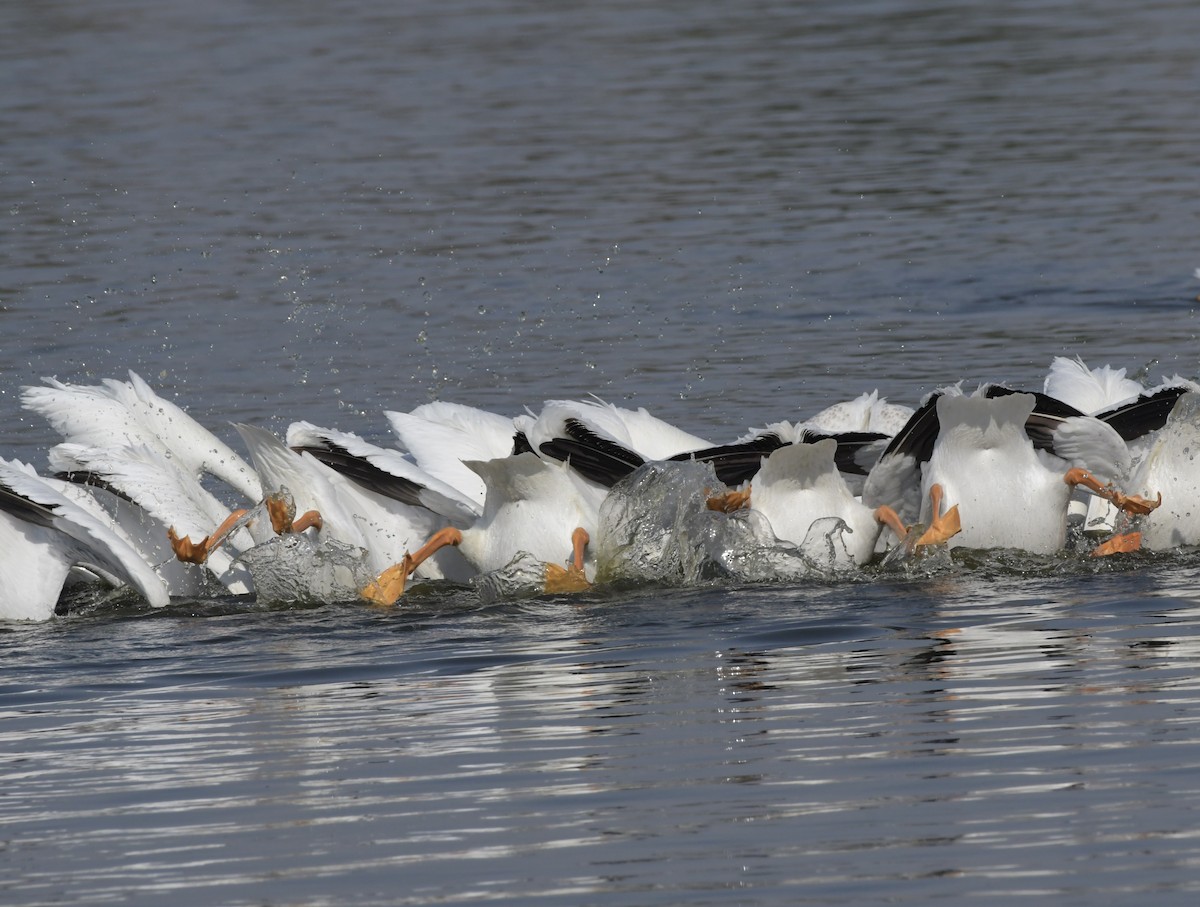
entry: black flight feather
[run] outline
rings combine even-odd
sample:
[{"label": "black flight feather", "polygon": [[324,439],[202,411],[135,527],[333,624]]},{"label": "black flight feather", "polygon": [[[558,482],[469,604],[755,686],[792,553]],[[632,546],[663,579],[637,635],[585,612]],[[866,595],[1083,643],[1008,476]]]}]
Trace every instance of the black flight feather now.
[{"label": "black flight feather", "polygon": [[1168,387],[1153,394],[1140,396],[1136,400],[1100,414],[1097,417],[1111,425],[1126,442],[1133,441],[1151,432],[1162,428],[1179,398],[1189,390],[1185,387]]},{"label": "black flight feather", "polygon": [[767,433],[743,442],[717,446],[675,455],[668,460],[680,462],[694,460],[711,464],[719,480],[726,485],[735,487],[752,478],[760,470],[762,458],[791,442],[785,442],[774,433]]},{"label": "black flight feather", "polygon": [[355,455],[338,445],[326,441],[324,446],[299,446],[291,448],[298,453],[309,453],[321,462],[365,488],[382,496],[415,506],[425,506],[419,496],[425,486],[411,480],[394,475],[370,463],[367,459]]},{"label": "black flight feather", "polygon": [[932,454],[933,448],[940,431],[940,421],[937,414],[936,405],[938,399],[942,396],[942,392],[934,392],[914,413],[888,444],[879,460],[894,455],[909,455],[918,463],[927,462]]},{"label": "black flight feather", "polygon": [[56,472],[53,478],[74,484],[84,485],[101,489],[136,506],[136,502],[126,493],[115,485],[111,483],[107,477],[100,473],[86,470],[73,470]]},{"label": "black flight feather", "polygon": [[599,436],[577,419],[567,418],[564,423],[566,438],[554,438],[541,444],[539,450],[544,455],[560,461],[568,461],[574,470],[587,479],[609,488],[645,463],[644,458],[617,443]]},{"label": "black flight feather", "polygon": [[0,509],[7,512],[28,523],[47,528],[54,528],[54,511],[52,507],[32,501],[3,482],[0,482]]}]

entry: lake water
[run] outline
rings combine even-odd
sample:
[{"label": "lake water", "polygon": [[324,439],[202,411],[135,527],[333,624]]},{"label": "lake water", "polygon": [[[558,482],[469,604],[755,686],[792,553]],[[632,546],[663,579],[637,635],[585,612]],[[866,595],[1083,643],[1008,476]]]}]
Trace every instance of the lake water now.
[{"label": "lake water", "polygon": [[[1197,377],[1199,8],[1187,3],[947,2],[357,3],[143,0],[97,4],[52,1],[0,6],[0,455],[42,463],[51,430],[18,407],[18,388],[48,375],[87,383],[134,369],[232,443],[231,420],[279,430],[300,418],[387,439],[383,411],[443,398],[504,412],[589,393],[650,410],[716,442],[874,388],[906,404],[958,378],[1038,388],[1053,355],[1075,354],[1156,380],[1163,373]],[[153,614],[129,599],[77,602],[77,612],[42,625],[0,625],[0,896],[5,904],[629,904],[915,904],[1036,899],[1057,904],[1193,903],[1200,886],[1200,557],[1186,552],[1085,567],[1004,557],[926,574],[829,585],[602,589],[583,597],[483,605],[471,590],[420,588],[393,612],[349,605],[278,609],[243,600],[181,601]]]}]

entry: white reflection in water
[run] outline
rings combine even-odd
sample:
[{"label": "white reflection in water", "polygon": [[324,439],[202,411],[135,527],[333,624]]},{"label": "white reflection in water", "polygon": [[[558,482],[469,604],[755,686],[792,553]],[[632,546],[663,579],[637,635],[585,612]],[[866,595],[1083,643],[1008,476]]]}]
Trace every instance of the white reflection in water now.
[{"label": "white reflection in water", "polygon": [[[463,641],[432,661],[429,673],[322,680],[320,664],[354,662],[352,643],[318,631],[255,642],[259,672],[172,681],[169,664],[130,666],[135,681],[75,698],[64,688],[50,709],[6,708],[0,735],[6,751],[24,754],[5,765],[7,787],[22,791],[0,819],[21,896],[47,900],[85,890],[96,904],[169,891],[184,902],[286,900],[320,903],[350,889],[362,903],[396,903],[394,872],[404,872],[403,903],[530,895],[530,883],[568,898],[594,891],[646,891],[658,884],[713,893],[737,886],[853,886],[869,892],[900,881],[989,880],[1007,893],[1079,883],[1071,861],[1105,855],[1097,874],[1117,888],[1148,846],[1173,874],[1193,865],[1197,649],[1190,623],[1170,624],[1172,598],[1156,613],[1141,603],[1134,622],[1112,618],[1124,604],[1024,595],[1048,583],[974,583],[942,578],[922,598],[934,611],[888,610],[886,630],[779,607],[786,597],[777,590],[692,601],[702,625],[728,644],[681,647],[679,602],[646,600],[674,625],[624,627],[620,649],[600,644],[610,605],[529,604],[507,624],[523,634],[518,648]],[[756,608],[756,595],[772,609],[756,611],[754,634],[773,645],[738,643],[740,620],[717,622],[704,608]],[[1126,821],[1130,810],[1155,809],[1154,828]],[[357,658],[379,659],[389,648],[362,649]]]}]

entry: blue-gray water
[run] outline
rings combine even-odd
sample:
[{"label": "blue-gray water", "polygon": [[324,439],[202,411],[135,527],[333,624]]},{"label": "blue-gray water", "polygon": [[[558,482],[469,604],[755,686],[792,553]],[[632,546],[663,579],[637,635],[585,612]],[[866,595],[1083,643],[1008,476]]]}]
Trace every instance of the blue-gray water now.
[{"label": "blue-gray water", "polygon": [[[18,409],[17,388],[44,375],[89,382],[133,368],[232,442],[231,419],[280,430],[299,417],[386,439],[382,413],[439,397],[511,413],[549,398],[590,393],[645,407],[715,442],[874,388],[905,404],[959,377],[1037,387],[1053,355],[1197,377],[1198,8],[1186,2],[709,3],[129,2],[0,5],[0,454],[41,462],[50,430]],[[1185,553],[1067,572],[1018,562],[834,586],[604,590],[578,599],[481,606],[469,591],[421,591],[392,613],[348,605],[272,610],[247,601],[183,602],[153,614],[128,601],[93,603],[45,625],[0,627],[0,896],[6,904],[413,904],[488,901],[574,905],[963,903],[1035,895],[1052,904],[1192,903],[1200,886],[1200,653],[1196,603],[1200,561]]]}]

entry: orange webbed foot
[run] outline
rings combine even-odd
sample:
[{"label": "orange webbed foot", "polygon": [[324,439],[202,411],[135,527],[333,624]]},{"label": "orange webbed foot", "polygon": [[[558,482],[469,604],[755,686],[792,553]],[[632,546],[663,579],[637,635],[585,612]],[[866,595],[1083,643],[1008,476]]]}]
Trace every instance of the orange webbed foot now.
[{"label": "orange webbed foot", "polygon": [[182,562],[201,565],[206,562],[208,554],[208,535],[198,542],[192,542],[189,536],[178,537],[173,526],[168,529],[168,539],[177,559]]},{"label": "orange webbed foot", "polygon": [[285,492],[266,495],[264,505],[268,513],[273,530],[276,534],[280,535],[291,532],[295,518],[295,503],[291,495]]},{"label": "orange webbed foot", "polygon": [[404,593],[409,575],[415,567],[411,555],[406,554],[400,563],[393,565],[382,572],[376,580],[359,590],[360,596],[368,602],[384,606],[394,605]]},{"label": "orange webbed foot", "polygon": [[933,484],[929,493],[932,517],[928,528],[915,542],[914,548],[920,548],[943,544],[961,531],[961,522],[957,503],[950,508],[944,513],[940,512],[944,493],[941,485]]},{"label": "orange webbed foot", "polygon": [[1091,557],[1102,557],[1120,553],[1128,553],[1140,550],[1142,538],[1140,532],[1130,532],[1114,536],[1092,550]]},{"label": "orange webbed foot", "polygon": [[731,513],[750,507],[751,495],[751,487],[747,485],[745,489],[732,491],[706,498],[706,509],[726,513]]},{"label": "orange webbed foot", "polygon": [[579,593],[590,588],[591,584],[587,579],[582,569],[575,566],[565,567],[557,564],[547,563],[545,566],[544,591],[549,594]]},{"label": "orange webbed foot", "polygon": [[581,526],[572,532],[572,563],[566,567],[549,563],[545,564],[544,589],[547,594],[574,593],[587,590],[591,585],[586,576],[584,566],[586,547],[590,540],[590,536]]}]

